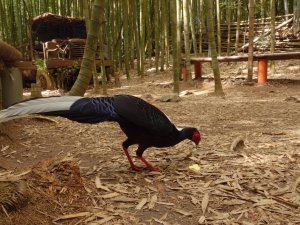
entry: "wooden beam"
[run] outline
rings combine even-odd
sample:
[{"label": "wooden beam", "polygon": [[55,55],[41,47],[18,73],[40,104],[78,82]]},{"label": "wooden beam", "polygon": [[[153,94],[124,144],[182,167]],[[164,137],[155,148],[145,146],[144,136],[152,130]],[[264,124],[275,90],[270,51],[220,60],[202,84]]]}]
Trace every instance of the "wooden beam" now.
[{"label": "wooden beam", "polygon": [[[81,60],[77,60],[59,59],[48,59],[46,62],[47,68],[49,69],[54,68],[67,67],[76,66],[80,67],[81,65]],[[112,60],[104,60],[104,66],[112,66]],[[101,60],[96,60],[96,64],[97,66],[101,66]]]},{"label": "wooden beam", "polygon": [[[300,59],[300,52],[292,52],[290,53],[277,53],[259,54],[255,54],[253,60],[257,61],[257,60],[261,59],[274,60],[283,60],[296,59]],[[219,62],[230,62],[247,61],[248,59],[248,55],[245,55],[241,56],[219,56],[218,59]],[[200,62],[211,62],[211,57],[191,57],[191,63]]]},{"label": "wooden beam", "polygon": [[21,70],[37,70],[36,66],[31,62],[33,61],[18,61],[14,62],[12,66],[15,67],[19,68]]},{"label": "wooden beam", "polygon": [[[54,59],[50,59],[46,61],[47,68],[51,68],[70,67],[76,65],[78,65],[80,68],[81,62],[81,60],[72,60]],[[17,61],[11,64],[13,65],[10,66],[16,67],[22,70],[37,70],[37,67],[30,61]],[[104,66],[112,66],[112,60],[104,60]],[[96,65],[100,67],[101,65],[101,60],[96,60]]]}]

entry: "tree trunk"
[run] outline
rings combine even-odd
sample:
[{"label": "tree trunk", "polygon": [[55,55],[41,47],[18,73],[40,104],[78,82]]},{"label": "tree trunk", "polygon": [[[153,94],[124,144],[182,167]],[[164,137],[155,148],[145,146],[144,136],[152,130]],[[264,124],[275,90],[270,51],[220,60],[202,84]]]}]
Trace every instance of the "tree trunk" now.
[{"label": "tree trunk", "polygon": [[[271,16],[271,41],[270,52],[273,53],[274,53],[275,49],[275,40],[276,42],[275,37],[275,0],[270,0]],[[271,61],[271,75],[274,75],[275,73],[275,61]]]},{"label": "tree trunk", "polygon": [[300,1],[298,0],[294,0],[294,5],[293,9],[294,13],[293,31],[295,36],[296,36],[300,35],[298,34],[300,30]]},{"label": "tree trunk", "polygon": [[253,76],[253,48],[254,30],[254,0],[249,0],[249,38],[248,36],[249,40],[248,55],[248,73],[247,80],[248,82],[252,82]]},{"label": "tree trunk", "polygon": [[207,22],[208,38],[210,49],[212,61],[212,67],[214,76],[215,86],[215,94],[223,96],[224,94],[222,87],[220,75],[219,65],[217,57],[217,52],[216,48],[215,35],[214,29],[213,14],[213,2],[210,0],[205,0],[206,5],[206,9],[207,15],[206,13]]},{"label": "tree trunk", "polygon": [[129,24],[128,20],[129,18],[129,14],[128,10],[129,4],[128,0],[123,0],[123,37],[124,42],[123,40],[124,48],[123,46],[124,51],[124,55],[125,71],[127,79],[131,78],[130,77],[129,70],[130,65],[129,64],[129,35],[128,30]]},{"label": "tree trunk", "polygon": [[160,37],[161,37],[160,41],[161,45],[161,49],[160,66],[160,71],[164,71],[165,64],[166,50],[166,40],[164,39],[168,38],[166,36],[166,31],[168,24],[165,23],[168,23],[167,18],[167,9],[169,8],[166,2],[166,0],[161,0],[160,3],[160,12],[164,12],[165,13],[161,13],[161,33]]},{"label": "tree trunk", "polygon": [[193,53],[196,55],[198,55],[198,51],[196,37],[195,27],[195,23],[197,22],[195,19],[197,10],[196,5],[196,1],[193,1],[193,4],[190,4],[189,8],[190,14],[190,22],[192,38],[193,48]]},{"label": "tree trunk", "polygon": [[230,47],[231,43],[231,12],[232,12],[231,8],[231,4],[232,4],[231,0],[228,0],[226,1],[227,5],[226,10],[226,14],[227,30],[227,55],[230,55],[231,49],[231,45]]},{"label": "tree trunk", "polygon": [[99,51],[100,60],[102,61],[101,65],[101,69],[102,93],[103,95],[107,95],[107,76],[105,67],[104,63],[105,57],[105,46],[104,41],[105,23],[104,13],[105,1],[103,0],[101,1],[102,5],[101,6],[104,12],[100,13],[100,17],[99,19],[101,23],[102,21],[102,26],[99,27],[100,30],[98,35]]},{"label": "tree trunk", "polygon": [[205,15],[204,14],[204,0],[200,0],[200,1],[199,5],[200,3],[199,16],[199,55],[202,55],[203,50],[202,45],[202,39],[203,34],[202,30],[204,27],[203,19]]},{"label": "tree trunk", "polygon": [[190,82],[192,81],[191,71],[190,54],[190,32],[189,27],[190,29],[189,18],[189,0],[183,0],[183,12],[184,30],[184,35],[185,51],[185,55],[186,61],[185,59],[186,65],[187,81]]},{"label": "tree trunk", "polygon": [[222,52],[221,47],[222,46],[221,43],[221,27],[220,12],[220,1],[218,0],[216,0],[216,9],[217,25],[217,43],[218,53],[220,56]]},{"label": "tree trunk", "polygon": [[87,89],[92,76],[93,62],[95,58],[95,54],[97,46],[99,31],[100,31],[99,27],[102,25],[103,21],[100,21],[100,14],[104,14],[104,10],[103,5],[104,7],[104,1],[102,0],[95,0],[94,3],[93,7],[92,14],[89,31],[87,35],[87,39],[83,58],[80,71],[75,83],[70,91],[69,95],[76,95],[83,96]]},{"label": "tree trunk", "polygon": [[179,73],[178,68],[179,64],[178,53],[178,44],[177,46],[178,39],[177,34],[177,29],[173,29],[176,28],[177,28],[177,13],[176,8],[177,4],[177,0],[172,0],[174,1],[170,1],[170,17],[171,27],[173,27],[172,31],[171,29],[172,41],[172,47],[173,65],[173,79],[174,85],[173,90],[175,93],[179,93]]},{"label": "tree trunk", "polygon": [[284,9],[286,17],[286,21],[287,20],[289,19],[287,15],[289,14],[289,5],[288,0],[284,0]]},{"label": "tree trunk", "polygon": [[141,0],[140,3],[140,44],[139,48],[140,54],[140,75],[142,79],[144,76],[144,71],[145,53],[145,24],[147,9],[147,0]]},{"label": "tree trunk", "polygon": [[237,0],[237,16],[236,14],[237,20],[236,34],[235,49],[235,54],[239,53],[238,52],[239,46],[240,33],[240,29],[241,13],[241,0]]},{"label": "tree trunk", "polygon": [[[156,0],[155,2],[154,0],[154,24],[155,42],[155,64],[156,74],[158,71],[159,66],[160,50],[160,39],[159,39],[161,32],[160,27],[161,21],[159,20],[160,10],[159,4],[160,2]],[[151,41],[149,44],[150,45],[152,45]],[[150,58],[151,60],[151,56],[150,54]]]}]

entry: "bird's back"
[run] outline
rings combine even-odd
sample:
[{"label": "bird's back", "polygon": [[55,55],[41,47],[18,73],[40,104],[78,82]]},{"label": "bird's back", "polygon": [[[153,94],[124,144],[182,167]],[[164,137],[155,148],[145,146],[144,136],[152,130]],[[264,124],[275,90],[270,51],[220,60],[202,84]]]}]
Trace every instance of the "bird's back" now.
[{"label": "bird's back", "polygon": [[168,117],[157,108],[149,103],[139,98],[132,96],[123,95],[119,95],[114,97],[114,105],[115,109],[120,118],[119,123],[122,129],[125,133],[130,139],[135,139],[136,144],[143,144],[151,146],[167,146],[172,144],[166,143],[168,138],[173,144],[173,138],[175,137],[174,132],[178,132],[175,126],[168,118]]}]

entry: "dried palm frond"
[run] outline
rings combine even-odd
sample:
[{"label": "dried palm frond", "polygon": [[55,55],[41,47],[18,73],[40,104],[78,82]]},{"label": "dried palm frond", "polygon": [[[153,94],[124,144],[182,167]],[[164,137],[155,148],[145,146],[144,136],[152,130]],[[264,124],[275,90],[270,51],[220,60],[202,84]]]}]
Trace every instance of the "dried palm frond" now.
[{"label": "dried palm frond", "polygon": [[27,203],[28,199],[27,185],[25,181],[21,179],[21,175],[22,176],[28,173],[30,171],[26,171],[20,174],[16,175],[14,174],[10,171],[8,171],[0,173],[0,212],[3,211],[6,213],[8,211],[14,210],[23,206]]},{"label": "dried palm frond", "polygon": [[3,210],[3,208],[7,211],[9,211],[14,210],[23,206],[27,203],[28,199],[27,188],[26,182],[24,180],[20,180],[18,181],[1,181],[0,184],[0,205]]}]

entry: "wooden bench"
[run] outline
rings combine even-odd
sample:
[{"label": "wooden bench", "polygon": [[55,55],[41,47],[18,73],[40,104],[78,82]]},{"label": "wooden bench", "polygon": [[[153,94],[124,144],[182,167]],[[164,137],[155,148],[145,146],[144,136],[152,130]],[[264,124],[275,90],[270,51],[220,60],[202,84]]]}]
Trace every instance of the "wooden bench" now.
[{"label": "wooden bench", "polygon": [[[292,53],[287,53],[259,54],[255,54],[253,57],[253,61],[258,61],[258,84],[265,84],[267,80],[267,70],[268,60],[281,60],[300,59],[300,52],[290,52]],[[194,66],[194,70],[195,78],[201,78],[202,74],[202,63],[210,62],[212,61],[211,57],[191,57],[191,62]],[[248,61],[248,55],[244,55],[242,56],[219,56],[218,59],[219,62],[235,62]],[[183,76],[184,77],[186,77],[186,65],[184,62],[182,70]]]}]

